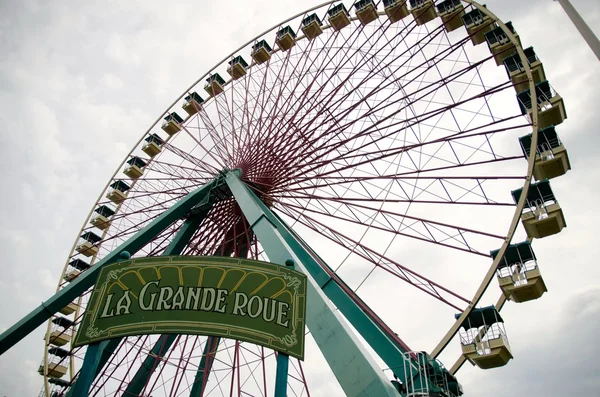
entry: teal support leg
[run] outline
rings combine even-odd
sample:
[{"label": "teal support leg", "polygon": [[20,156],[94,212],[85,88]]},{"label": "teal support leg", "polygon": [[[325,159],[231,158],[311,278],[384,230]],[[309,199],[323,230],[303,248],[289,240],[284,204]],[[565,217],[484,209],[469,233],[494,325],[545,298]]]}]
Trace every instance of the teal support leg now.
[{"label": "teal support leg", "polygon": [[[204,209],[213,205],[210,201],[211,191],[218,191],[224,188],[223,177],[219,176],[218,178],[192,192],[166,211],[160,216],[130,238],[120,246],[78,277],[71,283],[42,304],[17,323],[0,335],[0,355],[6,351],[62,308],[66,306],[83,293],[93,285],[103,265],[114,262],[120,252],[127,251],[133,254],[143,247],[152,239],[174,222],[184,217],[192,210]],[[239,175],[240,171],[233,171],[234,174]]]},{"label": "teal support leg", "polygon": [[85,397],[89,395],[89,389],[94,379],[94,375],[100,363],[101,355],[100,351],[101,345],[105,345],[107,341],[99,342],[88,345],[84,359],[84,363],[79,374],[77,381],[71,389],[68,393],[74,397]]},{"label": "teal support leg", "polygon": [[289,356],[287,354],[279,353],[277,355],[277,364],[276,375],[275,390],[274,397],[287,397],[287,384],[289,360]]},{"label": "teal support leg", "polygon": [[397,392],[373,359],[346,325],[321,288],[330,277],[317,279],[309,270],[308,266],[321,269],[310,255],[286,229],[272,213],[240,179],[236,174],[229,172],[226,178],[226,182],[255,234],[261,243],[270,261],[282,264],[289,259],[295,260],[296,269],[308,275],[306,321],[312,335],[347,396],[354,397],[397,397]]},{"label": "teal support leg", "polygon": [[195,376],[194,383],[190,392],[190,397],[199,397],[203,396],[208,380],[220,341],[220,337],[209,337],[207,340],[199,366]]}]

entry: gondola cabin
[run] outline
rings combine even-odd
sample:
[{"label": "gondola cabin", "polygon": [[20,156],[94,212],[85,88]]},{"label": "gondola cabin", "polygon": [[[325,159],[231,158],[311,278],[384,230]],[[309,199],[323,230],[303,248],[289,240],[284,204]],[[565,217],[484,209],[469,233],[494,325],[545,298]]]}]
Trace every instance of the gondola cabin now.
[{"label": "gondola cabin", "polygon": [[410,363],[412,365],[405,365],[404,379],[407,381],[403,386],[404,390],[403,395],[408,396],[417,396],[430,397],[435,396],[454,397],[458,397],[463,394],[461,386],[440,361],[434,359],[426,352],[410,352],[404,354],[406,363]]},{"label": "gondola cabin", "polygon": [[225,81],[218,73],[214,73],[216,74],[211,75],[206,79],[206,83],[203,89],[211,96],[216,96],[224,91]]},{"label": "gondola cabin", "polygon": [[436,5],[438,15],[442,20],[445,29],[448,33],[453,31],[463,26],[462,16],[465,15],[464,6],[460,0],[446,0]]},{"label": "gondola cabin", "polygon": [[49,337],[49,343],[55,346],[63,346],[69,342],[71,338],[71,334],[69,331],[56,329],[51,332],[51,333]]},{"label": "gondola cabin", "polygon": [[[529,81],[522,61],[518,54],[514,54],[504,58],[503,63],[517,93],[523,92],[529,88]],[[541,83],[541,82],[546,80],[546,77],[542,62],[539,60],[532,46],[523,50],[532,73],[533,79],[535,84]]]},{"label": "gondola cabin", "polygon": [[279,30],[276,34],[276,43],[282,51],[286,51],[292,48],[296,44],[295,37],[296,39],[296,34],[292,28],[288,25]]},{"label": "gondola cabin", "polygon": [[114,215],[115,211],[107,205],[102,205],[94,210],[94,214],[91,219],[90,223],[99,229],[104,230],[110,227],[111,222],[110,218]]},{"label": "gondola cabin", "polygon": [[346,8],[342,2],[332,7],[327,11],[328,15],[328,21],[331,26],[336,32],[339,31],[350,24],[349,14]]},{"label": "gondola cabin", "polygon": [[[543,129],[552,126],[560,125],[567,117],[563,99],[550,85],[548,81],[544,81],[536,85],[536,90],[538,114],[538,129]],[[527,115],[531,119],[533,118],[532,113],[533,112],[532,101],[530,89],[527,89],[517,95],[520,107],[523,115]]]},{"label": "gondola cabin", "polygon": [[485,35],[491,28],[495,28],[496,26],[492,19],[487,15],[478,9],[475,9],[462,16],[463,23],[467,30],[473,44],[473,45],[477,45],[482,44],[485,40]]},{"label": "gondola cabin", "polygon": [[[509,245],[504,255],[500,260],[497,267],[497,276],[500,287],[505,297],[511,301],[519,303],[537,299],[541,297],[547,290],[546,286],[542,277],[532,248],[530,242],[526,241],[521,243]],[[492,258],[496,259],[500,250],[491,251]]]},{"label": "gondola cabin", "polygon": [[418,26],[419,25],[423,25],[431,21],[437,17],[437,13],[434,5],[433,0],[409,0],[411,8],[410,11]]},{"label": "gondola cabin", "polygon": [[163,119],[163,123],[161,128],[170,136],[171,136],[180,131],[182,127],[181,126],[184,120],[175,112],[169,114]]},{"label": "gondola cabin", "polygon": [[[476,308],[472,310],[461,326],[459,332],[461,343],[462,353],[466,360],[482,369],[487,369],[499,367],[506,365],[509,360],[513,358],[506,334],[503,320],[499,313],[493,305],[485,308]],[[457,320],[463,313],[459,313],[455,316]]]},{"label": "gondola cabin", "polygon": [[301,29],[304,34],[309,40],[313,40],[315,38],[323,32],[322,27],[322,23],[320,19],[315,12],[314,14],[309,15],[302,20],[302,27]]},{"label": "gondola cabin", "polygon": [[373,0],[358,0],[354,5],[357,17],[361,23],[362,26],[365,26],[371,22],[375,21],[378,17],[377,10]]},{"label": "gondola cabin", "polygon": [[201,109],[201,105],[204,101],[196,91],[195,91],[188,95],[184,98],[184,102],[182,106],[183,110],[191,116],[197,113]]},{"label": "gondola cabin", "polygon": [[411,13],[408,9],[408,0],[383,0],[384,10],[389,19],[391,23],[397,22],[407,17]]},{"label": "gondola cabin", "polygon": [[164,142],[165,141],[156,134],[152,134],[145,138],[145,143],[142,147],[142,151],[152,158],[161,152]]},{"label": "gondola cabin", "polygon": [[229,64],[227,69],[227,73],[235,80],[240,78],[244,76],[247,72],[248,64],[240,54],[227,63]]},{"label": "gondola cabin", "polygon": [[68,393],[68,389],[72,384],[72,382],[60,379],[54,378],[49,378],[47,382],[53,385],[50,397],[66,397],[67,393]]},{"label": "gondola cabin", "polygon": [[[502,27],[498,26],[485,34],[485,38],[491,53],[493,54],[497,65],[499,66],[503,65],[503,59],[509,56],[516,54],[516,45],[511,41]],[[521,45],[520,37],[513,28],[512,22],[507,22],[505,25],[515,38],[517,42]]]},{"label": "gondola cabin", "polygon": [[99,247],[98,243],[103,239],[96,234],[90,231],[87,231],[81,235],[78,245],[76,246],[76,250],[83,255],[88,257],[96,255],[98,253]]},{"label": "gondola cabin", "polygon": [[49,339],[49,343],[56,346],[63,346],[71,340],[72,333],[70,329],[73,326],[74,322],[64,317],[54,317],[52,320],[53,326],[50,332]]},{"label": "gondola cabin", "polygon": [[256,63],[259,64],[263,63],[269,60],[271,56],[272,49],[271,48],[264,39],[255,43],[252,47],[251,56]]},{"label": "gondola cabin", "polygon": [[[65,375],[67,371],[69,351],[58,347],[53,347],[48,350],[48,363],[46,375],[51,378],[60,378]],[[38,372],[42,375],[44,374],[44,362],[39,366]]]},{"label": "gondola cabin", "polygon": [[[538,181],[554,178],[565,174],[571,167],[567,151],[558,136],[554,126],[550,126],[538,132],[538,139],[533,174],[534,178]],[[519,138],[523,152],[528,159],[530,157],[530,153],[532,138],[532,134]]]},{"label": "gondola cabin", "polygon": [[120,204],[125,200],[127,196],[127,192],[129,191],[130,187],[127,183],[121,180],[117,180],[110,184],[110,189],[105,197],[116,204]]},{"label": "gondola cabin", "polygon": [[76,305],[73,301],[66,306],[60,309],[59,310],[60,313],[64,315],[69,315],[75,312],[77,308],[77,303]]},{"label": "gondola cabin", "polygon": [[127,161],[127,165],[123,172],[124,174],[132,179],[136,179],[142,176],[144,171],[144,167],[148,164],[144,160],[137,156],[133,156]]},{"label": "gondola cabin", "polygon": [[64,280],[68,282],[72,281],[77,277],[78,277],[81,272],[89,268],[91,266],[86,262],[81,259],[77,258],[70,261],[67,269],[65,273]]},{"label": "gondola cabin", "polygon": [[[530,185],[521,219],[527,234],[529,238],[542,238],[559,233],[566,225],[565,219],[561,208],[552,191],[549,181],[545,180]],[[522,188],[512,192],[513,199],[517,204],[522,194]]]},{"label": "gondola cabin", "polygon": [[73,270],[68,270],[65,274],[63,278],[65,281],[70,282],[77,278],[79,275],[80,273],[81,272],[75,269],[71,269]]}]

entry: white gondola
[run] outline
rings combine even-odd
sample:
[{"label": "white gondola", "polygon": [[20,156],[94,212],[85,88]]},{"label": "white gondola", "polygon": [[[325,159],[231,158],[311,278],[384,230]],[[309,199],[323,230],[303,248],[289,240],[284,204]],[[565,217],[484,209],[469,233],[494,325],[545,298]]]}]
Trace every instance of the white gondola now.
[{"label": "white gondola", "polygon": [[[504,30],[500,27],[496,27],[485,34],[485,38],[488,44],[490,51],[494,56],[497,65],[499,66],[503,65],[503,59],[516,53],[516,46],[509,38]],[[506,26],[511,33],[512,33],[519,45],[521,45],[520,37],[515,30],[511,22],[507,22]]]},{"label": "white gondola", "polygon": [[384,10],[389,19],[391,23],[397,22],[407,17],[410,13],[408,6],[408,0],[383,0]]},{"label": "white gondola", "polygon": [[451,32],[463,26],[462,16],[465,15],[464,6],[460,0],[446,0],[436,5],[439,17],[441,18],[445,28],[446,32]]},{"label": "white gondola", "polygon": [[130,187],[128,184],[120,180],[117,180],[110,185],[110,188],[106,196],[106,198],[116,204],[121,204],[125,200],[127,196],[127,192],[129,191]]},{"label": "white gondola", "polygon": [[127,161],[127,165],[123,172],[127,176],[132,179],[136,179],[142,176],[144,171],[144,167],[148,164],[144,160],[136,156],[133,156]]},{"label": "white gondola", "polygon": [[150,134],[145,140],[146,143],[142,146],[142,151],[152,158],[161,152],[164,142],[162,138],[161,138],[156,134]]},{"label": "white gondola", "polygon": [[[566,225],[565,219],[562,210],[551,189],[549,181],[546,180],[530,185],[527,196],[524,210],[521,219],[527,235],[531,238],[544,238],[559,233]],[[522,188],[512,192],[513,199],[518,202],[522,193]]]},{"label": "white gondola", "polygon": [[170,136],[174,135],[181,130],[183,121],[183,119],[175,112],[168,115],[164,118],[163,123],[161,127],[163,131],[164,131]]},{"label": "white gondola", "polygon": [[373,0],[359,0],[354,4],[356,11],[356,15],[360,22],[363,27],[370,23],[374,21],[379,17],[377,11],[376,7]]},{"label": "white gondola", "polygon": [[496,27],[492,19],[486,14],[482,12],[478,9],[475,9],[462,16],[463,23],[467,30],[471,38],[473,45],[477,45],[482,44],[485,40],[485,34],[492,28]]},{"label": "white gondola", "polygon": [[248,66],[247,62],[243,58],[242,56],[238,55],[231,60],[227,69],[228,74],[235,80],[240,78],[246,75]]},{"label": "white gondola", "polygon": [[279,30],[276,35],[276,43],[282,51],[287,51],[293,47],[296,43],[295,39],[296,35],[292,28],[290,26],[286,26]]},{"label": "white gondola", "polygon": [[[473,309],[461,327],[459,332],[461,343],[462,353],[466,360],[482,369],[487,369],[499,367],[506,365],[513,357],[507,338],[503,320],[494,306],[490,306],[479,309]],[[457,320],[461,314],[457,314],[456,316]]]},{"label": "white gondola", "polygon": [[206,79],[206,83],[203,89],[212,97],[224,92],[225,80],[217,73],[211,75]]},{"label": "white gondola", "polygon": [[433,20],[437,17],[437,13],[434,5],[433,0],[410,0],[411,11],[410,11],[418,26],[419,25],[423,25]]},{"label": "white gondola", "polygon": [[302,27],[301,29],[305,36],[310,40],[312,40],[318,36],[323,33],[322,27],[322,23],[320,19],[315,12],[302,20]]},{"label": "white gondola", "polygon": [[[536,91],[538,115],[538,129],[543,129],[552,126],[556,126],[562,123],[567,117],[563,99],[550,85],[548,81],[544,81],[536,85]],[[518,100],[522,113],[532,119],[532,115],[533,109],[532,105],[531,92],[527,89],[517,95]]]},{"label": "white gondola", "polygon": [[252,48],[251,56],[256,63],[259,64],[266,62],[270,59],[272,50],[265,40],[260,40],[253,45]]},{"label": "white gondola", "polygon": [[201,105],[204,101],[196,92],[192,92],[192,93],[188,95],[184,98],[184,102],[182,106],[183,110],[191,116],[197,113],[201,109]]},{"label": "white gondola", "polygon": [[[546,286],[537,263],[537,260],[530,243],[526,241],[518,244],[513,244],[508,246],[504,255],[499,261],[497,269],[497,276],[500,288],[507,299],[519,303],[537,299],[541,297],[547,290]],[[491,251],[492,258],[497,258],[499,250]]]},{"label": "white gondola", "polygon": [[[507,56],[503,59],[503,63],[517,93],[521,93],[529,88],[529,79],[527,75],[523,64],[521,58],[518,54],[512,54],[514,55]],[[543,65],[535,53],[533,47],[529,47],[523,50],[527,59],[533,78],[535,84],[538,84],[546,80],[546,77]]]},{"label": "white gondola", "polygon": [[[538,181],[555,178],[565,174],[571,167],[567,151],[557,134],[554,126],[550,126],[538,132],[538,140],[537,149],[535,153],[535,160],[533,174],[534,178]],[[519,138],[523,152],[528,159],[530,156],[530,151],[532,134]]]},{"label": "white gondola", "polygon": [[349,14],[343,3],[341,3],[331,7],[328,11],[328,21],[331,26],[335,31],[339,31],[350,24]]}]

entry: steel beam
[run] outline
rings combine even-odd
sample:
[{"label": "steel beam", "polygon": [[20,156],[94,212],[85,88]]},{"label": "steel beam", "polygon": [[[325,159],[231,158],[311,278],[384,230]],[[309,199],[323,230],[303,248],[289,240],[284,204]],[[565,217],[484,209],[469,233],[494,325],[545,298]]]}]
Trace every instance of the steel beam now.
[{"label": "steel beam", "polygon": [[330,275],[334,273],[332,269],[288,226],[277,215],[266,208],[251,191],[247,189],[257,202],[258,207],[270,211],[264,214],[283,234],[289,242],[291,249],[298,253],[303,259],[307,272],[317,283],[321,289],[386,364],[402,382],[406,383],[410,380],[405,379],[405,373],[410,373],[404,370],[406,362],[404,353],[410,352],[409,348],[390,334],[391,330],[384,329],[385,324],[340,278],[332,279]]},{"label": "steel beam", "polygon": [[212,368],[221,337],[208,337],[203,353],[194,381],[192,388],[190,392],[190,397],[202,397]]},{"label": "steel beam", "polygon": [[[93,266],[30,313],[16,324],[0,335],[0,355],[5,352],[58,311],[70,303],[93,285],[103,265],[114,262],[121,251],[126,251],[133,254],[143,247],[152,239],[174,222],[186,216],[192,209],[196,210],[213,205],[209,200],[211,190],[223,188],[223,177],[219,176],[214,180],[190,193],[137,233]],[[232,171],[237,176],[241,171]]]},{"label": "steel beam", "polygon": [[287,380],[288,376],[289,360],[289,355],[279,352],[277,355],[277,362],[276,377],[274,397],[287,397]]},{"label": "steel beam", "polygon": [[553,0],[559,2],[570,19],[579,32],[595,55],[599,61],[600,59],[600,41],[575,8],[569,0]]},{"label": "steel beam", "polygon": [[[239,178],[235,173],[229,172],[226,178],[226,182],[270,260],[275,263],[284,264],[289,258],[295,261],[296,269],[308,275],[306,321],[312,335],[345,393],[351,397],[383,396],[397,397],[397,393],[389,380],[385,378],[383,372],[345,323],[325,294],[321,287],[331,279],[312,257],[290,233],[287,229],[243,182]],[[365,315],[364,321],[373,323]],[[395,366],[402,365],[403,361],[398,361]],[[341,306],[334,302],[341,312]],[[352,300],[346,296],[346,300]]]}]

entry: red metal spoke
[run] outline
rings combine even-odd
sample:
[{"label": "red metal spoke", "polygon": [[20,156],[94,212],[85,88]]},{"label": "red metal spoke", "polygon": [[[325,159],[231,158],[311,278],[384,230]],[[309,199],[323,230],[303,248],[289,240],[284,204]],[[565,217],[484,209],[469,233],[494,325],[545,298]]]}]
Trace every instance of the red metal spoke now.
[{"label": "red metal spoke", "polygon": [[[336,230],[318,221],[302,212],[295,211],[293,208],[285,207],[284,210],[287,215],[301,224],[315,231],[324,237],[334,242],[344,249],[348,249],[354,253],[374,265],[394,275],[404,281],[443,302],[457,310],[464,310],[447,300],[451,297],[457,298],[466,303],[470,303],[467,299],[439,284],[401,265],[387,256],[382,255],[374,250]],[[442,294],[447,296],[445,299]]]}]

